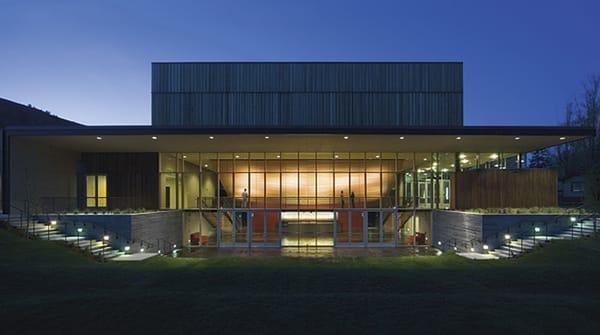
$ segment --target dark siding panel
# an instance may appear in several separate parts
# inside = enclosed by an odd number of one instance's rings
[[[158,153],[82,153],[83,174],[107,174],[108,206],[113,209],[117,208],[121,209],[132,208],[158,209],[158,192],[159,188],[158,183],[159,179],[158,170]],[[82,189],[86,186],[81,185]]]
[[[458,63],[157,63],[153,65],[152,89],[153,93],[152,112],[154,125],[215,126],[326,126],[461,126],[463,121],[462,88],[462,64]]]

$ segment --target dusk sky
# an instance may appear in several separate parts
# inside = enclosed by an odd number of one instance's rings
[[[59,116],[86,124],[150,124],[150,91],[151,61],[464,61],[464,108],[466,125],[555,125],[563,120],[565,105],[582,91],[582,82],[594,73],[600,73],[600,1],[323,1],[48,1],[0,0],[0,97],[45,109]]]

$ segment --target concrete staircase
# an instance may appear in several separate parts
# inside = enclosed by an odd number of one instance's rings
[[[76,247],[89,254],[102,260],[116,260],[116,258],[125,254],[124,252],[114,249],[110,245],[103,241],[93,239],[89,239],[85,236],[81,236],[67,235],[60,231],[57,225],[43,224],[33,220],[29,220],[28,222],[17,217],[9,217],[7,222],[12,227],[30,236],[34,236],[38,239],[60,242]]]
[[[583,220],[583,221],[575,223],[570,227],[559,233],[547,236],[540,235],[523,237],[522,239],[514,239],[507,243],[487,253],[495,258],[504,258],[517,257],[531,250],[537,246],[556,240],[575,239],[600,233],[600,222],[597,223],[596,231],[594,228],[594,224],[592,220]]]

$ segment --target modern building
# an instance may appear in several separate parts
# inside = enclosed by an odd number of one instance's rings
[[[194,63],[152,63],[152,126],[6,126],[3,141],[3,212],[14,213],[28,206],[42,213],[121,212],[126,209],[142,209],[171,215],[161,225],[169,225],[169,240],[188,246],[249,247],[327,246],[344,247],[388,247],[431,244],[432,210],[501,207],[557,206],[557,174],[552,170],[524,168],[527,152],[578,140],[595,135],[595,129],[563,127],[463,126],[463,64],[458,62],[201,62]],[[160,238],[148,232],[147,239]],[[161,228],[151,230],[160,236]]]

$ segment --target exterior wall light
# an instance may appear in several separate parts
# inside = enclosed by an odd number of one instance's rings
[[[209,136],[209,140],[214,140],[214,136]]]
[[[541,231],[540,227],[535,227],[534,230],[537,234],[538,233]]]
[[[124,251],[128,252],[129,250],[130,252],[130,246],[125,246],[124,249]]]
[[[441,243],[443,242],[439,241],[436,243],[441,246],[443,244]]]
[[[152,136],[151,138],[152,140],[156,140],[159,138],[156,136]]]
[[[456,140],[460,140],[463,138],[461,136],[457,136],[456,139]]]
[[[104,139],[100,136],[97,136],[96,138],[97,140],[101,140]]]
[[[142,253],[146,250],[143,248],[141,248],[140,251]]]
[[[344,140],[348,140],[349,138],[349,136],[344,136],[344,138],[343,136]]]
[[[81,228],[77,228],[77,232],[80,233],[84,232],[83,231],[83,229]]]
[[[566,140],[566,137],[562,136],[564,137],[560,137],[559,140]]]
[[[51,220],[50,223],[52,225],[56,225],[57,223],[57,221],[55,220]]]
[[[109,235],[104,235],[103,238],[104,241],[108,241],[110,239]]]
[[[484,250],[489,250],[489,246],[486,244],[484,244],[483,247]]]
[[[505,240],[510,240],[511,239],[511,235],[509,234],[505,234],[504,236]]]
[[[574,217],[570,217],[570,221],[572,222],[576,222],[576,218]]]
[[[516,140],[520,140],[522,138],[518,137],[513,138]]]
[[[403,136],[398,137],[401,139],[399,140],[403,140],[406,138]]]

